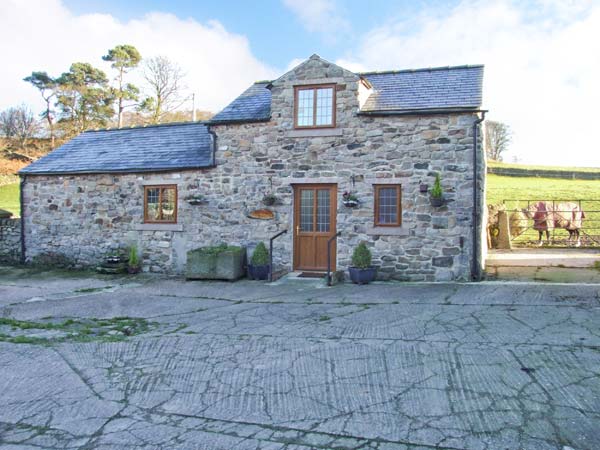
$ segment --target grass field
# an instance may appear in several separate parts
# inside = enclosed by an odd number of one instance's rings
[[[586,214],[586,218],[584,222],[584,229],[590,234],[600,235],[600,180],[571,180],[551,178],[527,177],[511,177],[488,174],[487,181],[487,204],[496,204],[504,202],[508,210],[524,208],[528,206],[527,200],[543,200],[550,201],[554,200],[571,201],[581,200],[581,206]],[[516,241],[523,241],[537,239],[537,232],[530,230]],[[557,238],[562,239],[568,237],[568,233],[562,229],[555,232]]]
[[[580,167],[557,166],[530,165],[509,163],[494,161],[488,161],[487,163],[488,167],[509,168],[528,170],[560,171],[581,172],[600,172],[600,168]]]
[[[19,187],[19,183],[10,183],[12,184],[0,185],[0,209],[8,210],[13,213],[14,217],[20,217]]]

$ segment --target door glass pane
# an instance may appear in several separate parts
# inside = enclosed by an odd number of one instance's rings
[[[162,201],[161,205],[162,207],[162,220],[169,221],[175,221],[175,189],[171,188],[163,188],[162,195]]]
[[[394,224],[398,223],[397,216],[398,212],[397,207],[397,191],[396,187],[384,187],[378,189],[379,195],[379,202],[378,220],[380,224]]]
[[[148,188],[146,191],[147,216],[147,220],[152,221],[160,220],[159,201],[159,188]]]
[[[314,190],[301,190],[300,193],[300,231],[309,232],[313,232],[314,205]]]
[[[302,90],[298,90],[297,95],[297,126],[313,126],[313,111],[314,105],[313,101],[314,91],[313,89],[306,89]]]
[[[332,125],[333,115],[333,88],[321,88],[316,90],[317,94],[316,109],[316,126]]]
[[[317,232],[329,232],[330,228],[330,192],[329,188],[324,190],[317,190]]]

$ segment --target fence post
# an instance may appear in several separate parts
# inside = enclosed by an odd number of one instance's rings
[[[497,249],[512,249],[509,222],[508,214],[504,211],[499,211],[498,216],[498,231],[499,229]]]

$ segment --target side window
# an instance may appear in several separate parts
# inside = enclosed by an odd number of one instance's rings
[[[401,185],[374,185],[374,226],[398,227],[401,226],[402,215],[401,204]]]
[[[155,186],[144,186],[144,223],[177,223],[177,185],[157,185]]]

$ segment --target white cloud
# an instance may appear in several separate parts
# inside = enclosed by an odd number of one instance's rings
[[[0,40],[2,47],[3,66],[0,72],[0,110],[23,101],[41,109],[39,95],[34,88],[21,80],[35,70],[46,70],[52,75],[58,75],[67,70],[72,62],[80,61],[88,62],[109,72],[110,67],[100,59],[113,46],[126,43],[136,46],[145,57],[165,55],[180,65],[186,74],[185,82],[191,92],[196,92],[196,107],[218,111],[256,80],[273,78],[279,73],[253,57],[246,37],[228,32],[217,20],[201,23],[192,19],[183,20],[171,14],[153,13],[125,22],[106,14],[75,15],[64,6],[60,0],[1,0],[0,5]]]
[[[570,15],[566,16],[563,3],[553,0],[544,0],[528,8],[518,6],[513,2],[497,0],[493,2],[465,1],[444,16],[432,10],[412,19],[399,19],[373,29],[364,36],[358,49],[345,55],[338,63],[351,67],[352,61],[369,70],[383,70],[393,68],[410,68],[481,63],[485,63],[484,90],[484,106],[490,110],[489,118],[505,122],[513,128],[514,136],[511,151],[506,160],[516,155],[523,161],[542,164],[583,165],[600,166],[600,153],[595,131],[600,118],[597,109],[600,99],[600,4],[590,2],[578,3],[576,10],[570,9]]]
[[[335,37],[332,32],[338,33],[349,30],[349,23],[343,16],[343,11],[340,5],[334,0],[283,0],[284,5],[295,14],[306,29],[310,32],[318,32],[328,36],[332,41]]]

